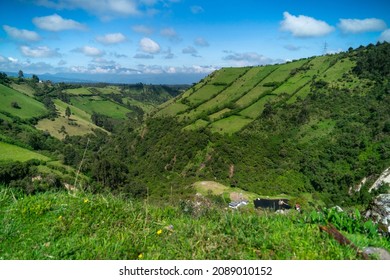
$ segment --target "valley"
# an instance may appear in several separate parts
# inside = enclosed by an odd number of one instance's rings
[[[385,181],[374,190],[368,191],[390,164],[390,43],[379,43],[338,53],[312,57],[272,65],[220,68],[193,85],[164,85],[85,83],[55,83],[27,78],[8,77],[4,72],[0,80],[0,219],[4,225],[0,230],[0,259],[311,259],[357,259],[362,258],[352,248],[338,243],[321,231],[319,226],[333,224],[359,247],[375,246],[390,249],[388,237],[379,224],[364,217],[373,200],[380,194],[388,194],[389,186]],[[280,214],[268,209],[255,209],[253,202],[256,198],[289,199],[290,206],[301,205],[302,213],[293,209]],[[242,200],[249,201],[248,205],[231,210],[227,205]],[[13,251],[10,244],[19,244]],[[32,253],[25,248],[36,248]],[[218,246],[223,239],[225,246]]]

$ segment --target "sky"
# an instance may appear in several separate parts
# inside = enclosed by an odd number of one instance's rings
[[[41,75],[48,73],[59,76],[106,82],[139,82],[179,84],[196,82],[213,71],[225,67],[249,66],[281,63],[295,59],[345,51],[350,47],[355,48],[380,41],[390,41],[390,0],[329,0],[325,1],[297,0],[165,0],[0,0],[0,72],[19,72]]]

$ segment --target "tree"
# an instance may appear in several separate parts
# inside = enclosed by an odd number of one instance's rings
[[[18,78],[21,79],[25,78],[24,77],[24,74],[22,70],[19,70],[18,74]]]
[[[71,111],[69,107],[67,105],[65,112],[65,114],[67,117],[69,119],[71,115]]]
[[[33,74],[32,76],[32,80],[34,83],[38,83],[39,81],[39,77],[37,75]]]
[[[20,109],[21,109],[20,105],[15,101],[13,101],[12,103],[11,101],[11,105],[13,108]]]

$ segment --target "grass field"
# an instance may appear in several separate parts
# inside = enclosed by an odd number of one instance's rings
[[[13,89],[0,84],[0,111],[7,112],[22,119],[29,119],[35,117],[39,117],[48,113],[48,112],[42,103],[39,102],[30,97],[23,94]],[[16,102],[20,108],[15,108],[10,104]]]
[[[45,156],[40,154],[20,147],[10,144],[2,142],[0,142],[0,161],[4,160],[7,161],[23,161],[21,162],[27,161],[31,159],[36,159],[46,161],[50,160],[49,158]]]
[[[60,100],[56,99],[54,102],[58,111],[60,115],[53,120],[48,119],[44,119],[40,120],[36,126],[36,128],[43,131],[47,131],[54,137],[59,139],[63,139],[67,135],[73,136],[76,135],[84,135],[89,133],[93,133],[94,129],[104,130],[92,123],[90,115],[84,111],[76,107],[66,103]],[[65,116],[66,107],[69,107],[72,113],[69,119]],[[62,132],[60,128],[64,127],[66,133]]]
[[[228,117],[217,121],[212,123],[210,126],[212,132],[217,132],[222,133],[231,134],[240,130],[246,125],[250,123],[252,120],[246,117],[233,115],[233,116]]]
[[[84,96],[84,97],[79,96],[77,97],[71,97],[71,104],[76,107],[86,112],[91,115],[95,112],[98,113],[103,114],[109,117],[117,119],[126,119],[126,114],[131,111],[128,109],[111,101],[99,99],[98,97],[92,97],[94,98]]]
[[[32,196],[24,196],[0,185],[0,259],[5,260],[171,260],[299,260],[327,260],[360,259],[355,251],[347,246],[343,246],[327,235],[320,232],[317,224],[305,222],[310,219],[310,215],[300,215],[293,211],[285,215],[243,207],[237,210],[226,209],[226,204],[219,206],[203,195],[165,205],[148,201],[135,201],[109,195],[92,194],[79,191],[71,196],[66,191],[37,194]],[[349,239],[361,248],[368,245],[390,249],[390,243],[380,238],[369,238],[363,234],[346,234]]]
[[[31,97],[33,97],[35,92],[35,90],[29,85],[25,83],[17,84],[12,82],[11,87],[14,89]]]
[[[65,92],[72,95],[89,95],[93,94],[90,90],[89,88],[85,87],[79,87],[81,88],[70,89],[66,89]]]

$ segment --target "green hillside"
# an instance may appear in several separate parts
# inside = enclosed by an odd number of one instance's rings
[[[173,116],[186,123],[188,128],[199,128],[199,120],[203,120],[201,127],[208,127],[215,132],[232,134],[239,131],[259,117],[263,112],[265,105],[273,103],[279,106],[293,103],[299,98],[304,98],[315,89],[316,84],[325,81],[329,87],[346,88],[353,90],[359,89],[363,95],[368,92],[370,87],[365,86],[363,80],[353,76],[351,71],[355,65],[353,57],[343,54],[314,57],[277,65],[243,68],[224,68],[213,73],[173,102],[161,105],[161,109],[155,116]],[[351,82],[341,83],[340,78]]]
[[[4,85],[0,84],[0,111],[5,112],[23,119],[37,118],[46,115],[48,112],[44,105],[30,97]]]
[[[31,159],[35,159],[44,161],[48,161],[50,159],[49,158],[45,156],[35,152],[19,147],[15,145],[7,144],[9,143],[0,142],[0,161],[21,161],[21,162],[30,160]]]
[[[39,121],[27,120],[2,109],[0,115],[0,200],[0,259],[363,259],[360,249],[369,245],[390,249],[388,236],[380,226],[364,215],[377,194],[389,192],[389,185],[385,183],[369,193],[369,188],[390,164],[390,43],[378,43],[332,55],[312,57],[282,64],[253,67],[225,68],[212,73],[190,88],[174,86],[83,84],[35,84],[30,81],[18,81],[19,89],[27,92],[26,83],[34,89],[33,98],[4,86],[6,96],[27,98],[44,105],[50,116]],[[289,199],[289,206],[301,204],[301,211],[292,210],[281,213],[254,208],[253,198]],[[357,246],[357,250],[341,245],[325,233],[331,224]],[[250,205],[232,210],[228,203],[247,199]],[[10,80],[3,73],[1,82],[9,86]],[[47,155],[47,159],[36,160],[40,155]],[[6,108],[8,103],[1,103],[0,108]],[[39,174],[43,179],[34,180]],[[18,156],[22,162],[14,161]]]

